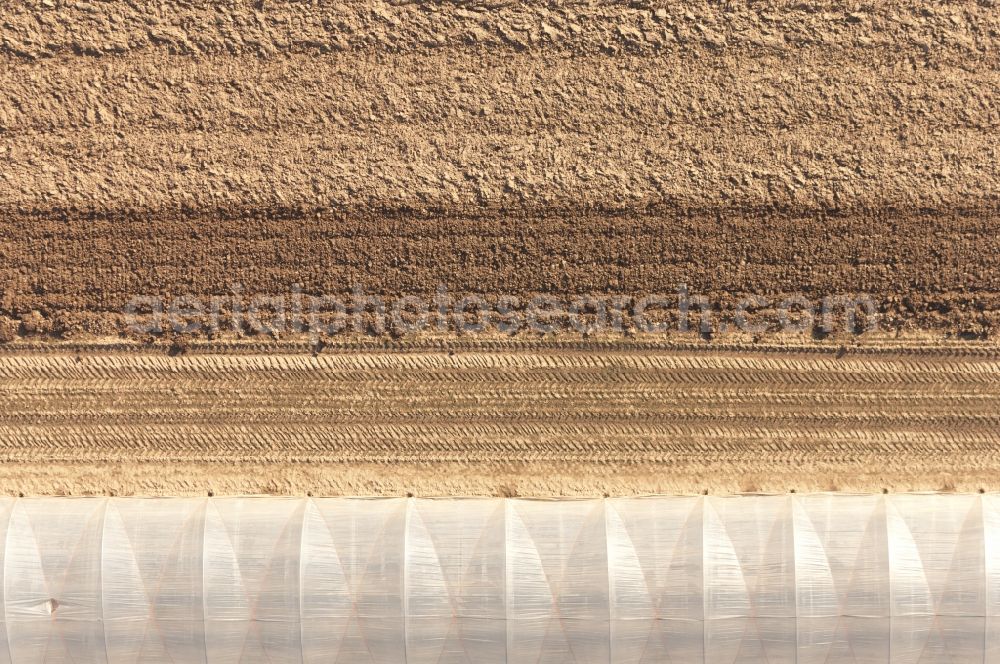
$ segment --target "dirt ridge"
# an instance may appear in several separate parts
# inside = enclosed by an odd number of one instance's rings
[[[5,7],[7,21],[0,51],[25,61],[61,55],[103,57],[153,50],[174,54],[245,54],[264,58],[286,53],[390,52],[466,48],[506,49],[512,51],[566,50],[612,54],[627,52],[653,54],[675,50],[719,52],[761,51],[786,52],[791,49],[820,48],[874,53],[901,49],[927,54],[939,49],[963,54],[963,63],[985,55],[1000,23],[991,2],[949,2],[932,5],[911,1],[876,2],[861,8],[851,3],[832,1],[802,3],[783,0],[720,8],[656,2],[623,4],[615,1],[534,3],[505,0],[482,2],[380,2],[360,3],[325,1],[306,4],[281,0],[250,2],[161,2],[154,5],[118,2],[79,2],[16,0]]]

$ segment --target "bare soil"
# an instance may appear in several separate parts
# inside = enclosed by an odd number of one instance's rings
[[[556,494],[765,490],[998,488],[996,343],[1000,335],[1000,15],[994,1],[675,3],[645,2],[334,2],[170,0],[154,3],[13,0],[0,9],[0,454],[0,488],[11,493],[161,493],[240,492]],[[626,297],[675,293],[682,284],[724,314],[748,294],[777,300],[867,294],[877,306],[878,328],[864,335],[804,333],[791,339],[773,325],[754,335],[644,338],[631,331],[598,340],[573,337],[467,341],[446,330],[393,342],[391,329],[360,341],[275,339],[138,334],[128,328],[124,310],[131,298],[251,294],[347,296],[356,288],[381,296],[484,293],[489,296]]]
[[[861,8],[839,2],[716,5],[597,2],[516,3],[164,2],[158,3],[21,1],[6,4],[0,58],[0,337],[126,334],[121,312],[132,295],[219,295],[239,283],[247,292],[284,293],[297,282],[307,294],[341,294],[358,285],[381,295],[432,293],[440,284],[454,291],[520,294],[672,293],[681,283],[716,302],[755,295],[871,293],[879,306],[884,330],[920,330],[979,338],[995,335],[1000,316],[997,232],[1000,130],[1000,18],[992,2],[891,2]]]
[[[380,349],[362,344],[311,355],[289,347],[259,355],[234,346],[222,354],[213,343],[193,347],[184,355],[80,347],[75,353],[37,351],[5,355],[0,363],[0,460],[0,490],[8,492],[150,494],[235,493],[571,495],[760,491],[1000,489],[1000,354],[983,345],[977,349],[895,344],[849,351],[828,346],[727,349],[669,347],[661,343],[521,342],[499,340],[438,345],[402,342]]]

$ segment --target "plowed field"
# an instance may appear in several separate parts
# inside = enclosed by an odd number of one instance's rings
[[[0,489],[10,492],[172,493],[237,492],[568,494],[811,489],[997,488],[1000,306],[1000,15],[993,1],[851,3],[463,2],[127,1],[13,0],[0,9],[0,398]],[[411,334],[371,326],[313,338],[277,330],[135,330],[125,312],[135,297],[170,303],[241,294],[344,298],[359,290],[383,298],[481,295],[485,298],[622,298],[625,328],[590,339],[573,330],[469,338],[449,325]],[[874,328],[780,330],[769,308],[787,297],[810,303],[862,295],[873,305]],[[641,298],[682,288],[718,314],[709,327],[683,333],[673,312],[663,314],[671,333],[650,337],[630,324]],[[748,296],[767,300],[753,309],[766,324],[734,334],[729,319]]]

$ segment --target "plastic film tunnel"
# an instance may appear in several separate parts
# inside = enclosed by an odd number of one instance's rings
[[[1,660],[16,662],[159,662],[609,663],[711,663],[1000,662],[1000,497],[992,495],[819,495],[738,497],[661,497],[599,500],[206,498],[202,499],[51,498],[8,499],[0,504],[0,534],[3,538]]]

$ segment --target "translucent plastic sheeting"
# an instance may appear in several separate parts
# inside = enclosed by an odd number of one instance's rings
[[[1000,497],[992,495],[821,495],[714,498],[666,497],[596,500],[479,500],[215,498],[209,499],[0,499],[0,534],[3,538],[0,662],[317,662],[454,663],[639,662],[963,663],[1000,661]]]

